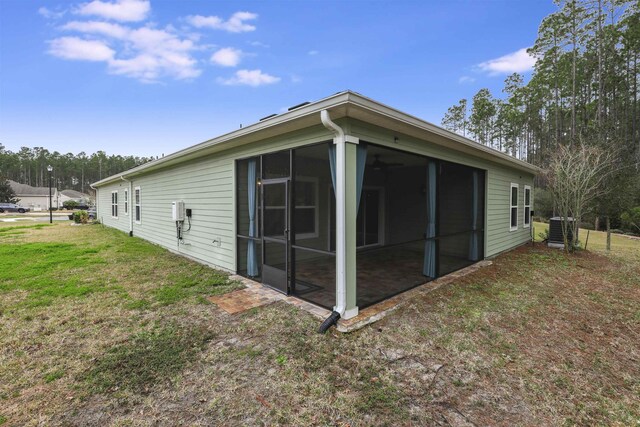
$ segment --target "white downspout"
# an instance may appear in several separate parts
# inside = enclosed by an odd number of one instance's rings
[[[89,184],[90,188],[92,188],[95,192],[95,201],[96,215],[95,219],[98,220],[99,210],[99,202],[98,189],[91,184]],[[102,218],[100,218],[100,223],[103,224]]]
[[[345,236],[346,220],[345,191],[345,167],[346,145],[345,134],[342,128],[332,121],[327,110],[321,110],[321,120],[324,126],[335,133],[333,140],[336,147],[336,187],[335,191],[336,197],[336,305],[333,310],[343,316],[346,309],[346,271],[345,267],[346,257],[346,240]]]
[[[127,214],[129,218],[129,236],[133,236],[133,216],[131,210],[132,204],[131,206],[132,192],[132,181],[127,179],[122,175],[121,177],[120,177],[123,181],[128,182],[129,186],[127,197]]]

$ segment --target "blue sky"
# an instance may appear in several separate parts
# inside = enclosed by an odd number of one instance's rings
[[[105,151],[109,154],[163,155],[235,129],[300,102],[317,100],[347,88],[437,124],[448,107],[462,98],[470,98],[483,86],[499,96],[505,76],[516,70],[529,75],[533,60],[521,50],[533,44],[541,20],[556,9],[550,0],[418,1],[220,1],[96,0],[83,2],[0,0],[0,143],[12,151],[22,146],[40,146],[65,153]]]

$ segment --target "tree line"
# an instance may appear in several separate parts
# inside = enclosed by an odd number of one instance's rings
[[[29,148],[24,146],[17,152],[12,152],[0,144],[0,181],[7,179],[37,187],[47,187],[49,176],[47,168],[50,164],[53,169],[51,174],[52,186],[61,190],[73,189],[85,193],[91,193],[90,184],[108,176],[119,173],[154,159],[154,157],[145,157],[114,155],[107,155],[103,150],[92,154],[81,152],[77,154],[69,153],[63,154],[56,151],[52,152],[42,147]]]
[[[555,0],[557,10],[542,20],[535,43],[528,51],[537,60],[530,78],[527,83],[521,74],[515,73],[505,79],[502,96],[496,97],[486,88],[480,89],[470,101],[463,99],[448,109],[441,124],[450,130],[473,138],[480,143],[504,152],[543,168],[547,168],[560,147],[582,145],[597,147],[601,150],[614,153],[613,170],[606,183],[614,190],[594,202],[594,215],[604,215],[618,218],[623,211],[640,204],[640,112],[638,108],[640,43],[640,1],[608,0]],[[546,185],[543,175],[537,178],[537,185],[543,189]]]

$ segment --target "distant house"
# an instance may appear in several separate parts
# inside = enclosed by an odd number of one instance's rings
[[[59,192],[59,197],[58,201],[61,207],[67,201],[72,200],[76,202],[81,205],[89,205],[93,204],[91,196],[87,194],[74,190],[67,189],[69,190],[63,190]]]
[[[300,104],[283,113],[267,116],[258,122],[94,183],[97,193],[97,215],[103,224],[143,238],[198,261],[246,276],[285,293],[334,310],[344,318],[354,317],[361,309],[396,294],[531,241],[534,178],[539,168],[348,90],[313,103]]]
[[[48,210],[49,206],[49,187],[34,187],[26,184],[22,184],[15,181],[9,180],[9,184],[19,200],[18,204],[22,206],[27,207],[34,211]],[[63,205],[58,200],[59,195],[56,188],[52,188],[51,192],[52,196],[52,206],[56,208]]]

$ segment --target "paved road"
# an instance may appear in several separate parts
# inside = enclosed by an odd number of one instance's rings
[[[44,216],[26,215],[10,215],[5,216],[0,215],[0,222],[24,223],[33,222],[49,222],[49,216],[43,215]],[[69,221],[68,214],[53,214],[53,221]]]

